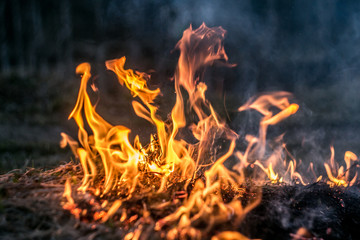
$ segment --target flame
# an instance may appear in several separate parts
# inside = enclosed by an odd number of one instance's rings
[[[74,201],[71,195],[72,192],[70,182],[68,178],[65,183],[65,187],[64,191],[63,196],[64,197],[66,198],[68,203],[70,204],[74,204]]]
[[[205,98],[207,87],[205,83],[199,81],[199,73],[203,68],[219,60],[227,62],[228,58],[223,47],[223,39],[226,31],[220,27],[209,28],[204,24],[194,31],[191,27],[184,32],[182,39],[178,42],[177,47],[180,51],[180,55],[174,79],[176,98],[174,106],[171,112],[171,123],[166,123],[157,114],[158,109],[153,100],[161,94],[159,89],[152,90],[146,85],[150,75],[125,68],[125,57],[105,62],[107,69],[115,73],[120,84],[127,87],[135,99],[132,103],[136,115],[155,125],[156,134],[151,134],[149,144],[144,146],[136,135],[132,145],[129,139],[130,129],[120,125],[114,126],[109,123],[98,114],[88,95],[87,88],[88,82],[91,77],[91,66],[87,63],[82,63],[77,67],[76,72],[81,75],[81,83],[76,104],[69,117],[75,120],[79,128],[78,134],[79,144],[63,133],[62,148],[68,143],[75,155],[79,158],[84,174],[82,183],[78,190],[83,191],[94,189],[94,193],[104,197],[116,191],[126,191],[127,199],[131,198],[136,189],[155,189],[159,192],[166,191],[167,185],[176,179],[185,182],[184,190],[191,181],[201,175],[205,176],[205,180],[196,180],[194,188],[182,206],[176,212],[156,222],[156,228],[160,229],[171,222],[179,222],[179,227],[169,232],[168,237],[175,234],[191,236],[201,236],[201,232],[191,226],[194,221],[210,221],[208,231],[216,224],[231,220],[240,221],[247,212],[258,204],[258,200],[248,206],[243,207],[238,196],[228,203],[224,203],[221,193],[222,189],[241,188],[244,178],[242,171],[235,172],[226,168],[223,164],[234,152],[237,135],[219,117],[212,106]],[[228,142],[229,150],[218,158],[210,157],[209,150],[216,138],[221,138]],[[106,213],[100,212],[93,217],[105,222],[121,207],[123,200],[116,200]],[[189,128],[197,142],[191,143],[177,137],[179,133],[183,128]],[[133,232],[128,233],[127,238],[139,237],[141,229],[137,229]],[[194,115],[196,120],[191,122],[187,119],[186,112]],[[152,178],[152,187],[147,184],[150,173]],[[212,214],[212,209],[220,209],[217,215]],[[91,133],[87,132],[85,125],[90,127]],[[125,212],[122,219],[127,217]]]
[[[70,179],[67,179],[65,183],[64,194],[63,192],[63,197],[65,197],[67,202],[63,205],[63,208],[69,211],[78,219],[80,218],[81,209],[77,207],[77,203],[76,205],[75,202],[72,196],[72,191],[70,183]]]
[[[229,231],[225,231],[223,232],[222,232],[213,237],[211,240],[248,240],[250,239],[241,234],[237,232]]]
[[[173,212],[154,223],[155,230],[160,231],[166,226],[168,239],[185,238],[200,238],[211,231],[216,225],[228,222],[239,224],[246,214],[261,202],[261,193],[256,194],[255,200],[244,207],[241,200],[248,168],[254,168],[256,182],[266,179],[272,183],[296,183],[307,184],[297,169],[300,164],[290,153],[283,142],[283,134],[272,140],[271,150],[267,138],[267,129],[298,112],[299,104],[289,102],[292,97],[291,93],[285,92],[265,93],[252,98],[238,109],[239,111],[254,110],[262,115],[259,125],[259,132],[257,136],[248,134],[244,137],[247,143],[246,149],[242,151],[235,145],[240,136],[229,128],[206,98],[207,86],[199,77],[204,68],[219,60],[230,66],[223,44],[225,30],[220,27],[209,28],[203,23],[198,29],[186,29],[176,47],[181,51],[174,78],[176,99],[168,122],[163,120],[158,114],[158,108],[154,102],[161,94],[160,89],[149,89],[148,84],[151,75],[125,68],[126,57],[105,62],[106,68],[115,74],[120,84],[126,87],[133,96],[132,106],[136,115],[150,122],[156,128],[156,133],[150,134],[148,144],[141,143],[137,135],[131,144],[129,137],[130,129],[121,125],[113,126],[99,115],[87,92],[88,83],[91,78],[91,68],[89,63],[81,63],[75,71],[81,75],[81,82],[76,104],[68,119],[74,119],[78,126],[78,143],[63,132],[61,147],[68,145],[81,164],[84,176],[79,191],[91,191],[100,198],[107,198],[102,207],[107,209],[95,213],[93,217],[95,221],[106,222],[119,211],[121,212],[120,222],[124,222],[128,217],[127,212],[122,210],[123,204],[137,193],[166,192],[171,184],[178,182],[184,183],[177,197],[184,199],[181,205]],[[324,163],[329,179],[333,184],[347,186],[356,182],[357,174],[350,179],[351,162],[359,161],[353,152],[345,152],[346,171],[343,167],[336,169],[333,148],[330,164]],[[76,210],[76,205],[71,196],[70,182],[66,181],[64,195],[69,203],[67,209]],[[229,232],[222,232],[212,239],[247,239],[239,233]],[[139,239],[144,228],[140,224],[123,238],[128,239]],[[218,153],[214,152],[214,142],[220,138],[228,150]],[[185,139],[180,139],[179,133],[188,130],[196,141],[189,142]],[[222,191],[230,191],[236,193],[230,200],[224,201]],[[223,164],[235,156],[238,161],[231,169]],[[202,231],[195,227],[200,221],[208,227]],[[151,214],[145,208],[143,218]],[[314,173],[312,162],[309,168]],[[315,175],[318,182],[322,178]],[[92,90],[99,91],[93,85]],[[164,207],[168,202],[159,205]],[[337,170],[337,176],[332,175]],[[92,131],[87,131],[88,126]]]
[[[237,111],[254,110],[263,115],[263,116],[259,124],[259,132],[258,136],[248,135],[244,138],[248,141],[248,146],[244,152],[239,151],[235,154],[240,161],[240,162],[236,167],[240,169],[250,166],[256,166],[264,172],[271,183],[282,183],[287,172],[290,172],[290,179],[299,179],[303,184],[303,181],[300,174],[295,171],[296,167],[296,161],[286,149],[285,144],[282,144],[283,135],[281,135],[274,141],[277,143],[277,147],[269,154],[265,154],[267,145],[266,136],[268,126],[275,125],[294,114],[298,111],[299,105],[295,103],[290,103],[288,99],[292,97],[291,93],[285,92],[275,92],[271,93],[265,93],[251,98],[243,105]],[[284,160],[285,154],[293,159],[288,164],[287,171],[281,164]],[[277,168],[281,167],[283,172],[283,176],[281,176],[274,170],[275,166]],[[280,111],[275,114],[272,109],[277,109]]]
[[[335,152],[333,146],[331,146],[331,152],[330,163],[324,163],[324,166],[329,179],[328,183],[332,186],[332,185],[348,187],[346,186],[351,186],[356,182],[358,173],[356,172],[354,176],[350,179],[350,171],[352,167],[353,166],[357,166],[358,164],[358,159],[356,155],[352,152],[349,151],[345,152],[344,158],[346,169],[342,166],[339,168],[335,162],[334,159]],[[354,165],[351,164],[351,162],[354,162]]]
[[[99,171],[96,166],[101,160],[104,174],[104,181],[102,194],[108,193],[116,184],[123,183],[130,189],[129,193],[133,192],[142,173],[139,168],[145,169],[161,176],[162,185],[163,187],[168,176],[176,170],[184,179],[191,179],[203,163],[204,149],[209,146],[209,141],[216,136],[211,136],[214,128],[218,132],[226,132],[227,139],[236,139],[236,134],[225,126],[220,120],[212,107],[205,98],[206,85],[202,82],[198,83],[195,76],[201,67],[211,64],[216,60],[228,60],[222,42],[225,32],[221,27],[215,28],[208,28],[204,24],[194,31],[190,26],[177,46],[181,52],[175,78],[176,101],[171,114],[172,122],[171,126],[165,124],[157,115],[157,107],[153,104],[155,99],[160,93],[160,89],[150,90],[147,86],[148,74],[124,69],[125,57],[106,62],[106,67],[115,73],[121,85],[125,85],[130,91],[133,97],[138,97],[142,103],[136,101],[132,102],[135,113],[155,125],[157,132],[156,139],[152,134],[148,148],[143,148],[137,136],[132,146],[128,138],[131,129],[122,126],[113,126],[104,120],[96,111],[90,100],[86,88],[88,81],[91,77],[89,64],[85,63],[79,65],[76,72],[82,75],[81,84],[76,105],[69,117],[74,119],[79,127],[78,137],[82,147],[78,147],[69,137],[63,134],[63,143],[69,143],[75,153],[79,158],[84,171],[84,178],[80,190],[85,190],[94,183]],[[176,139],[179,129],[186,127],[185,104],[182,88],[186,90],[188,94],[190,107],[198,118],[198,123],[192,123],[191,128],[194,136],[199,142],[195,145]],[[84,127],[84,119],[94,134],[89,136]],[[197,152],[197,156],[194,160],[193,152]],[[164,190],[162,186],[159,190]]]

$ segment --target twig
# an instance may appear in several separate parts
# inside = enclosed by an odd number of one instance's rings
[[[349,171],[356,166],[360,166],[360,164],[359,160],[357,160],[347,169],[339,176],[340,178],[343,177],[346,173],[347,172]]]

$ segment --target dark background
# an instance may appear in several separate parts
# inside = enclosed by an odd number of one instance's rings
[[[346,149],[360,154],[360,47],[360,1],[277,1],[239,1],[231,0],[225,1],[155,0],[151,1],[129,0],[60,0],[0,0],[0,173],[14,168],[51,166],[70,159],[71,155],[68,150],[59,149],[60,132],[64,131],[75,137],[77,129],[72,121],[67,121],[67,117],[75,103],[79,84],[79,77],[74,74],[77,64],[86,61],[92,63],[94,80],[101,91],[94,98],[101,97],[98,111],[113,124],[123,124],[133,129],[134,133],[148,133],[152,128],[136,118],[130,107],[131,95],[118,84],[114,76],[105,70],[104,60],[127,56],[127,67],[153,73],[150,88],[161,87],[165,95],[159,101],[165,116],[174,99],[171,79],[177,62],[178,52],[173,50],[183,31],[191,24],[196,28],[203,22],[210,26],[221,26],[226,30],[225,49],[231,63],[237,63],[236,67],[229,69],[217,67],[207,71],[205,80],[209,86],[208,96],[223,117],[240,133],[244,133],[253,123],[244,124],[244,119],[249,120],[249,116],[244,118],[235,110],[254,94],[265,91],[282,90],[293,92],[300,109],[298,114],[278,128],[288,132],[286,139],[293,148],[295,156],[321,162],[330,156],[329,145],[334,143],[337,160],[341,160]],[[222,109],[225,104],[227,113]]]

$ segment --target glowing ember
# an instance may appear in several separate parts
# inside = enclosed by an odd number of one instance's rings
[[[74,119],[79,127],[78,136],[79,144],[63,133],[62,147],[69,144],[74,154],[80,161],[84,175],[79,191],[83,193],[88,192],[104,200],[102,205],[93,215],[93,221],[105,222],[119,214],[119,221],[131,223],[137,219],[141,222],[126,234],[125,239],[137,239],[141,236],[144,224],[153,224],[155,231],[160,231],[166,226],[166,233],[163,237],[170,239],[189,237],[199,239],[205,234],[213,230],[215,226],[231,221],[236,226],[246,214],[260,202],[260,193],[243,207],[242,196],[247,174],[245,170],[250,167],[254,169],[253,182],[294,183],[308,184],[297,170],[297,161],[287,150],[282,140],[283,135],[273,140],[274,144],[271,151],[267,150],[267,129],[296,113],[300,106],[290,102],[291,94],[287,92],[277,92],[260,95],[251,99],[237,110],[256,110],[263,116],[260,122],[258,136],[248,135],[244,137],[248,143],[245,151],[236,150],[237,134],[226,125],[217,114],[212,106],[205,98],[207,87],[198,77],[201,69],[219,60],[226,62],[228,59],[223,46],[225,30],[220,27],[208,28],[204,24],[194,31],[191,27],[185,31],[176,47],[181,51],[174,79],[176,100],[171,112],[170,121],[164,121],[157,114],[158,107],[153,102],[160,94],[160,89],[151,90],[147,85],[149,75],[124,68],[126,57],[105,62],[107,69],[115,73],[120,84],[128,88],[135,99],[132,103],[136,115],[148,121],[156,127],[156,133],[152,134],[148,144],[142,144],[136,135],[132,145],[129,137],[130,129],[124,126],[113,126],[101,117],[96,111],[87,92],[88,81],[91,77],[91,69],[89,63],[81,63],[75,71],[82,75],[80,88],[76,104],[69,117]],[[154,223],[148,217],[150,213],[144,205],[141,216],[129,214],[123,206],[124,202],[133,199],[138,195],[170,192],[175,183],[181,183],[181,189],[177,189],[173,199],[165,199],[152,208],[160,209],[174,203],[177,207]],[[352,164],[358,162],[356,155],[348,151],[345,155],[346,169],[337,167],[334,161],[334,153],[333,148],[330,164],[324,163],[331,184],[347,186],[353,184],[358,177],[350,172]],[[79,211],[71,195],[70,181],[66,181],[64,197],[68,200],[64,208],[69,210],[79,218]],[[228,148],[219,157],[211,153],[215,139],[221,139]],[[217,234],[213,239],[247,239],[239,233],[230,231]],[[197,141],[192,143],[178,137],[180,131],[187,127]],[[224,166],[224,162],[233,156],[238,159],[238,163],[231,169]],[[194,115],[194,121],[190,122],[186,114]],[[226,199],[223,194],[224,191],[233,194]],[[205,222],[206,226],[200,231],[198,226]],[[85,126],[89,126],[92,133],[88,133]],[[315,175],[315,179],[319,182],[321,178]],[[310,168],[314,172],[312,162]]]

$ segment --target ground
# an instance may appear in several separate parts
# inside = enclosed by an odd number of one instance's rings
[[[101,213],[101,200],[90,192],[83,194],[75,192],[80,183],[82,174],[79,164],[68,163],[46,171],[34,168],[29,168],[24,172],[16,170],[0,176],[0,239],[107,239],[122,238],[136,226],[143,225],[143,231],[140,239],[162,239],[165,235],[167,227],[160,231],[154,231],[155,222],[166,215],[168,211],[174,211],[179,205],[175,203],[160,208],[154,207],[172,198],[174,188],[169,189],[168,193],[158,195],[148,194],[140,194],[125,203],[122,210],[104,223],[93,218],[95,212]],[[360,203],[360,185],[347,188],[337,187],[330,188],[326,183],[315,183],[307,186],[266,184],[262,186],[262,202],[246,216],[240,224],[236,225],[231,220],[216,227],[205,235],[208,238],[223,231],[238,231],[250,238],[273,239],[287,239],[306,236],[312,239],[359,239],[360,213],[358,207]],[[64,209],[67,201],[63,194],[66,179],[70,179],[75,202],[81,210],[87,209],[86,214],[81,214],[76,219],[76,211],[71,212]],[[254,194],[247,194],[247,189],[242,196],[243,203],[254,198]],[[123,211],[128,214],[127,220],[119,220]],[[150,215],[142,215],[144,207],[148,209]],[[199,224],[198,229],[203,232],[206,225]]]

